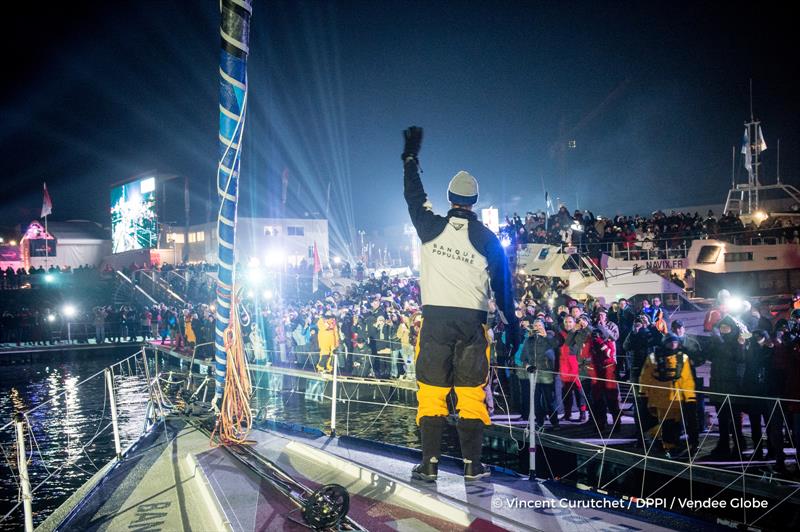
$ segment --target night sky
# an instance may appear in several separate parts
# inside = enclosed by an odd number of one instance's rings
[[[281,172],[288,170],[290,211],[325,213],[328,183],[331,187],[330,214],[338,223],[373,229],[408,222],[402,197],[401,130],[412,123],[426,128],[420,157],[427,191],[439,211],[444,210],[447,180],[461,168],[470,171],[481,183],[481,206],[498,205],[502,213],[543,208],[543,188],[567,203],[599,214],[642,213],[658,208],[722,202],[731,178],[731,145],[740,146],[744,120],[749,117],[748,79],[753,78],[755,115],[762,120],[767,144],[764,167],[768,183],[775,180],[777,139],[781,138],[781,173],[785,181],[798,184],[800,141],[796,27],[785,9],[752,4],[619,2],[373,1],[309,2],[256,0],[251,28],[250,97],[245,134],[240,215],[269,215],[280,201]],[[27,222],[39,216],[42,180],[47,182],[54,204],[52,220],[89,219],[108,225],[109,184],[149,170],[190,176],[193,217],[198,223],[207,215],[206,198],[217,168],[218,2],[211,0],[137,2],[68,2],[7,5],[3,37],[5,71],[0,89],[2,160],[5,166],[0,187],[0,226]]]

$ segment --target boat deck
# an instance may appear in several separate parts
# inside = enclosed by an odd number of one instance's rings
[[[261,459],[269,460],[298,482],[311,489],[333,483],[343,485],[351,495],[349,517],[366,530],[623,530],[676,530],[709,529],[713,524],[665,512],[644,509],[560,508],[559,500],[584,501],[597,505],[605,501],[619,501],[551,482],[533,482],[513,472],[495,471],[490,481],[465,484],[456,460],[444,459],[437,484],[418,483],[410,479],[410,468],[419,459],[417,451],[380,445],[352,438],[333,438],[320,434],[274,430],[264,427],[251,433],[253,443],[248,447]],[[128,452],[122,462],[105,469],[40,526],[39,530],[215,530],[251,531],[262,530],[306,530],[298,505],[226,449],[210,447],[208,433],[196,427],[199,421],[171,415]],[[550,508],[513,507],[516,500],[524,504],[555,505]]]
[[[458,529],[493,530],[649,530],[714,530],[717,525],[662,511],[639,509],[623,501],[580,490],[552,481],[530,481],[527,477],[508,471],[495,469],[489,480],[471,483],[464,482],[459,459],[444,458],[440,466],[439,479],[435,484],[411,480],[411,469],[420,459],[419,452],[408,448],[387,446],[351,437],[305,436],[273,430],[253,431],[254,448],[258,453],[274,461],[298,479],[318,471],[336,472],[338,482],[348,488],[357,501],[350,514],[358,521],[360,515],[380,515],[380,519],[364,523],[369,530],[400,529],[395,515],[384,516],[382,512],[411,511],[419,507],[417,516],[405,517],[403,521],[414,530],[451,529],[440,524],[428,529],[430,516],[446,517]],[[394,494],[397,502],[385,502],[380,513],[368,508],[376,494]],[[587,508],[565,508],[566,501],[592,506]],[[302,457],[303,462],[287,460],[289,452]],[[608,509],[615,502],[623,506],[619,509]],[[359,509],[358,500],[367,504]]]
[[[95,485],[75,494],[40,526],[38,530],[82,530],[86,531],[141,530],[155,531],[168,530],[225,530],[224,517],[211,502],[203,476],[188,458],[209,451],[209,438],[203,432],[181,419],[171,418],[145,437],[127,453],[124,460],[110,468],[102,478],[93,478],[89,483]]]

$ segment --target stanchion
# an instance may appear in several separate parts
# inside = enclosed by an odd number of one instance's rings
[[[153,389],[153,382],[152,382],[149,368],[146,353],[146,348],[141,350],[144,368],[145,377],[147,384],[149,397],[154,406],[158,405],[159,411],[159,415],[163,417],[163,413],[161,410],[160,401],[156,401],[156,398]]]
[[[19,480],[22,492],[25,524],[25,532],[31,532],[34,530],[32,518],[32,495],[29,476],[27,468],[27,460],[25,444],[25,425],[23,416],[18,414],[15,420],[17,443],[17,451]]]
[[[336,436],[336,420],[337,396],[338,374],[338,354],[333,352],[333,369],[332,392],[331,417],[331,435]]]
[[[112,424],[116,456],[118,461],[122,460],[121,446],[116,402],[114,389],[112,372],[110,368],[105,369],[106,384],[109,396],[112,419]]]
[[[532,373],[528,373],[529,381],[530,406],[529,411],[529,433],[530,437],[529,448],[529,479],[533,481],[536,477],[536,435],[535,412],[535,392],[538,369]]]

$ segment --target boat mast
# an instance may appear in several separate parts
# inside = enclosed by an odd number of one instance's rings
[[[748,197],[747,210],[745,214],[749,215],[759,209],[759,190],[760,184],[759,179],[761,143],[760,124],[760,120],[754,119],[753,106],[753,102],[752,79],[750,79],[750,120],[744,124],[747,129],[747,136],[748,142],[745,155],[748,159],[749,164],[745,164],[748,170],[748,178],[747,193]]]
[[[221,47],[219,71],[219,152],[217,172],[217,190],[220,203],[217,225],[218,247],[218,278],[215,329],[215,404],[223,398],[228,362],[227,358],[226,331],[231,320],[239,319],[231,303],[235,284],[235,231],[237,215],[240,161],[247,102],[247,78],[246,69],[249,46],[250,17],[252,9],[250,0],[221,0],[220,5],[221,20],[220,25]]]

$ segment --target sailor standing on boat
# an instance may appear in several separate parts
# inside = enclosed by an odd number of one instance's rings
[[[432,482],[437,479],[442,433],[448,411],[446,399],[451,389],[455,390],[459,418],[457,427],[464,464],[465,480],[475,480],[489,475],[489,469],[480,463],[484,426],[491,423],[485,400],[484,388],[489,378],[489,343],[487,339],[487,320],[490,291],[494,293],[498,317],[506,326],[507,341],[512,353],[519,341],[519,326],[514,311],[513,287],[506,257],[498,238],[480,222],[472,209],[478,198],[478,185],[474,177],[464,171],[457,172],[448,186],[448,198],[452,207],[444,217],[432,212],[420,178],[418,156],[422,138],[422,128],[412,127],[404,131],[405,147],[402,157],[404,165],[404,193],[412,222],[422,242],[420,283],[423,320],[416,349],[416,376],[419,389],[417,422],[420,427],[423,455],[422,463],[414,468],[412,477]]]

